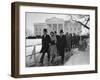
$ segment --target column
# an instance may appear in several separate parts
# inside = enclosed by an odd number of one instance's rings
[[[59,34],[58,27],[58,22],[57,25],[57,34]]]
[[[62,23],[63,31],[65,35],[64,23]]]

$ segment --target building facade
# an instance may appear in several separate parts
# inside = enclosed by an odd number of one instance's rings
[[[47,20],[46,18],[45,23],[35,23],[34,26],[34,32],[35,36],[39,35],[43,35],[43,30],[45,27],[48,31],[48,33],[49,35],[51,31],[56,31],[59,36],[60,30],[62,30],[64,31],[64,34],[68,33],[66,32],[70,33],[74,33],[78,35],[80,35],[82,31],[82,27],[81,24],[78,23],[74,21],[69,20],[71,21],[65,21],[64,19],[60,18],[53,17],[48,19]]]
[[[58,35],[60,31],[60,30],[64,30],[64,20],[61,18],[60,18],[53,17],[49,19],[45,19],[47,20],[45,21],[47,25],[48,33],[50,34],[51,31],[56,31]]]
[[[66,32],[74,34],[72,33],[74,33],[78,35],[80,35],[82,32],[82,25],[81,24],[74,21],[65,21],[64,25],[65,33],[68,33]]]
[[[42,36],[43,34],[43,29],[48,27],[47,26],[45,23],[35,23],[34,26],[34,35],[37,36]]]

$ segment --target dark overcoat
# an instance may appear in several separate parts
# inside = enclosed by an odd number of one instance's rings
[[[64,51],[66,47],[66,36],[64,34],[61,38],[61,35],[59,38],[59,42],[58,42],[60,54],[61,55],[65,54],[64,53]]]
[[[42,39],[42,47],[40,53],[43,53],[48,52],[49,49],[50,37],[49,35],[44,36],[43,34]]]

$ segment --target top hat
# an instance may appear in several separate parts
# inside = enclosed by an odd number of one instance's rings
[[[42,30],[45,32],[47,32],[47,29]]]
[[[60,30],[60,33],[63,33],[63,30]]]

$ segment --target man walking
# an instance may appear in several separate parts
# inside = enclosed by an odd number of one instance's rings
[[[42,52],[42,55],[40,59],[40,62],[43,66],[43,60],[46,52],[48,57],[48,63],[50,59],[49,44],[50,42],[50,37],[47,33],[47,29],[45,29],[43,30],[42,43],[42,48],[40,52],[41,54]]]
[[[60,48],[59,49],[59,53],[61,57],[61,64],[64,64],[64,56],[66,45],[66,38],[63,34],[63,30],[60,30],[60,34],[59,43]]]

